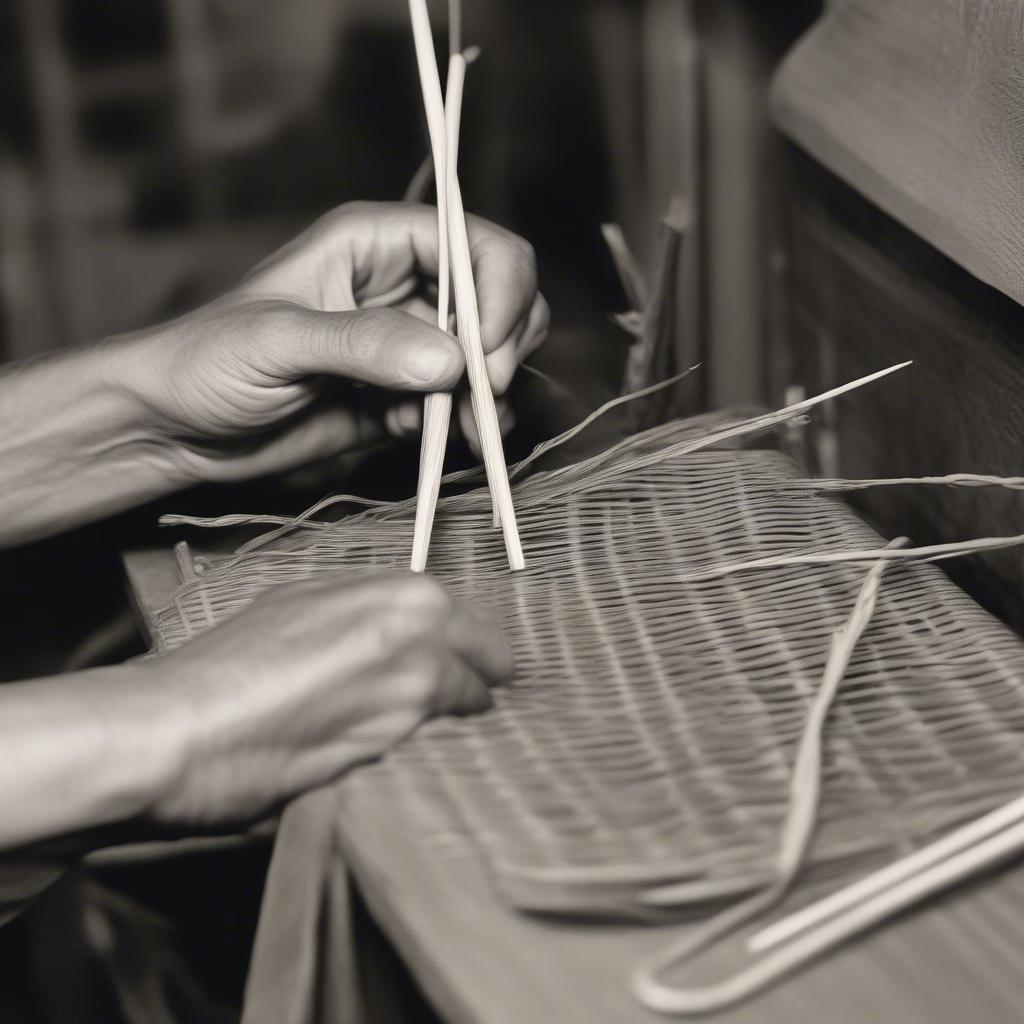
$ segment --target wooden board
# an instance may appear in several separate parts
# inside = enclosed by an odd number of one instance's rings
[[[1024,134],[1024,7],[1016,0],[833,0],[816,26],[801,39],[778,72],[773,87],[774,116],[781,129],[832,171],[973,274],[1019,301],[1024,301]]]
[[[445,1020],[457,1024],[521,1024],[532,1021],[565,1024],[630,1024],[664,1019],[637,1006],[628,989],[629,973],[638,959],[652,953],[679,933],[679,927],[621,927],[550,922],[514,913],[498,901],[473,850],[464,842],[443,843],[397,807],[381,806],[370,788],[346,787],[338,825],[340,845],[371,910]],[[852,945],[747,1004],[709,1018],[730,1024],[787,1024],[807,1020],[826,1020],[833,1024],[898,1021],[902,1024],[1001,1024],[1018,1018],[1024,994],[1024,872],[1019,870],[961,892]],[[711,967],[726,971],[731,961],[724,951],[710,958]]]
[[[681,926],[647,927],[586,924],[532,918],[509,909],[496,897],[478,854],[467,840],[439,833],[407,806],[382,805],[372,788],[354,778],[341,789],[336,833],[338,846],[369,909],[444,1020],[454,1024],[648,1024],[664,1019],[639,1007],[628,990],[632,966],[677,935]],[[907,1024],[1003,1024],[1018,1017],[1024,989],[1024,869],[1017,868],[970,885],[854,943],[746,1005],[706,1018],[726,1024],[789,1024],[803,1020],[828,1020],[830,1024],[899,1023]],[[127,556],[128,576],[140,586],[137,596],[147,615],[170,599],[175,569],[170,551]],[[724,950],[708,959],[712,970],[729,970],[729,951]]]
[[[851,477],[880,477],[972,472],[1011,476],[1024,475],[1024,307],[984,285],[810,161],[793,152],[788,247],[790,320],[784,337],[793,347],[797,379],[813,394],[899,360],[913,359],[914,366],[815,416],[816,427],[834,425],[838,444],[838,472]],[[919,544],[1024,532],[1024,498],[1009,491],[915,487],[877,489],[850,497],[889,536],[906,534]],[[1017,551],[953,560],[944,567],[973,597],[1024,633],[1024,562]]]

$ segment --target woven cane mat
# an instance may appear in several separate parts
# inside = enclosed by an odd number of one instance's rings
[[[435,835],[471,836],[505,900],[534,911],[636,915],[640,890],[653,883],[691,882],[694,903],[741,893],[769,879],[787,803],[791,759],[835,629],[846,620],[867,568],[862,564],[768,568],[694,581],[686,577],[708,567],[771,555],[881,547],[882,540],[838,499],[816,494],[785,456],[772,451],[673,452],[694,428],[681,421],[634,437],[601,455],[517,482],[514,492],[528,568],[510,575],[485,490],[441,499],[429,565],[458,598],[490,611],[506,628],[516,653],[519,677],[485,717],[432,722],[381,762],[353,773],[344,785],[372,786],[382,800],[413,807]],[[974,603],[931,564],[904,561],[886,572],[873,619],[856,651],[826,728],[824,785],[819,827],[809,859],[811,877],[850,870],[872,856],[890,856],[1024,789],[1024,644]],[[286,533],[262,548],[210,566],[158,614],[158,648],[169,649],[242,608],[268,586],[318,573],[405,567],[412,536],[412,504],[405,503]]]

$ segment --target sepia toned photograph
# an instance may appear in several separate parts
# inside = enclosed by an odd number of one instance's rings
[[[1011,1024],[1024,1021],[1024,0],[0,0],[0,1024]]]

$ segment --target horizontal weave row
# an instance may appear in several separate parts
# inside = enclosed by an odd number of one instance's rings
[[[355,772],[344,784],[372,787],[418,809],[436,835],[470,835],[483,853],[501,893],[514,905],[534,910],[639,915],[638,892],[649,884],[692,880],[694,903],[762,885],[772,874],[796,741],[825,664],[832,632],[846,620],[864,575],[859,565],[780,567],[693,581],[686,577],[712,566],[774,555],[880,547],[879,537],[839,501],[807,488],[784,455],[765,451],[674,452],[702,426],[679,420],[645,432],[581,463],[526,478],[513,487],[527,569],[510,575],[486,490],[441,499],[432,540],[430,569],[461,599],[489,610],[505,627],[515,649],[519,678],[485,717],[431,723],[380,763]],[[1019,792],[1024,775],[1024,644],[974,604],[933,565],[907,561],[888,570],[873,619],[857,649],[826,729],[824,785],[818,834],[809,858],[811,878],[851,869],[873,855],[890,856]],[[274,541],[214,565],[183,588],[158,618],[160,646],[167,649],[239,610],[267,587],[324,572],[363,572],[406,565],[412,533],[412,503],[370,509],[333,524],[275,533]]]

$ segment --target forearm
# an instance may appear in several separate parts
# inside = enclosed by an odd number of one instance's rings
[[[189,482],[175,460],[172,449],[153,429],[148,408],[128,382],[145,372],[146,346],[118,340],[86,348],[59,352],[39,360],[7,367],[0,374],[0,547],[26,542],[108,515],[185,486]]]
[[[0,853],[144,819],[152,806],[172,792],[183,772],[185,726],[181,719],[181,707],[143,666],[124,665],[0,687],[0,748],[4,770],[0,774]]]

